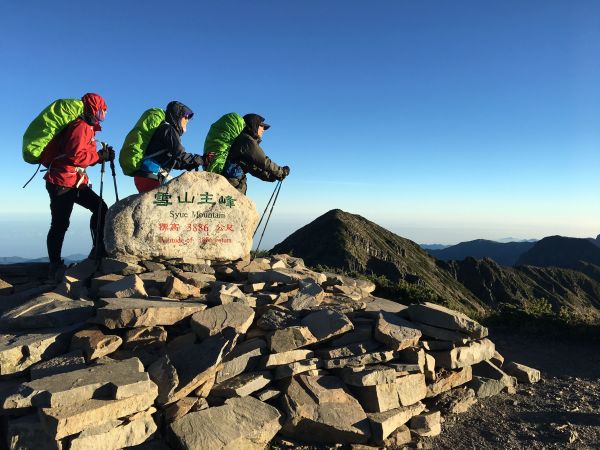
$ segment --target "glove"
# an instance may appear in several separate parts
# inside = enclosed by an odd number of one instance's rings
[[[115,152],[112,146],[107,146],[98,152],[98,154],[100,161],[113,161],[115,157]]]
[[[194,170],[198,171],[199,167],[203,166],[204,162],[203,156],[199,155],[194,155],[193,159],[185,169],[189,171]]]
[[[286,178],[290,173],[290,169],[289,166],[284,166],[281,171],[281,175],[278,178],[278,180],[282,180]]]
[[[209,152],[208,154],[204,155],[204,162],[203,166],[206,167],[208,167],[212,162],[215,156],[215,153],[213,152]]]

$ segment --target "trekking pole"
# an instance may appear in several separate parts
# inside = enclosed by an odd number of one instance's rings
[[[103,158],[101,165],[100,189],[99,194],[101,200],[99,204],[98,211],[98,216],[97,221],[95,243],[94,241],[95,249],[95,260],[98,261],[100,260],[100,241],[99,237],[102,230],[102,220],[103,190],[103,182],[105,170],[105,161]],[[106,149],[106,143],[102,143],[103,151]]]
[[[274,190],[265,208],[258,224],[253,234],[253,238],[255,236],[261,224],[267,210],[279,185],[280,182],[281,184],[281,181],[279,181],[276,185]]]
[[[115,193],[116,201],[119,201],[119,197],[118,192],[116,178],[116,172],[115,168],[114,159],[110,161],[110,166],[112,174],[114,187]],[[101,142],[103,149],[107,147],[107,143],[105,142]]]
[[[261,235],[260,239],[255,251],[255,255],[258,253],[261,242],[267,227],[276,202],[282,185],[282,180],[279,180],[278,184],[276,187],[276,194],[272,205],[270,210],[262,232]]]

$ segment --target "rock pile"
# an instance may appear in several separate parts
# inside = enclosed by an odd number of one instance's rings
[[[462,314],[434,304],[403,305],[372,296],[375,287],[371,282],[307,269],[302,260],[284,254],[268,258],[218,263],[179,260],[126,262],[105,258],[99,267],[89,259],[68,269],[60,286],[29,286],[26,291],[3,279],[0,300],[0,412],[3,418],[2,431],[9,449],[116,449],[143,444],[158,448],[212,449],[225,448],[263,448],[275,439],[280,446],[304,444],[365,444],[375,446],[394,446],[441,433],[442,415],[465,411],[481,398],[516,389],[516,382],[538,382],[540,372],[517,363],[505,363],[488,338],[486,328]]]

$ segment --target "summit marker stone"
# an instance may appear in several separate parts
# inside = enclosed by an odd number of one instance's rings
[[[143,260],[184,258],[187,262],[210,260],[238,260],[249,254],[252,243],[252,236],[258,221],[258,214],[253,202],[230,185],[224,177],[210,172],[187,172],[174,179],[167,185],[142,194],[129,196],[113,205],[106,214],[105,243],[108,253],[119,259],[136,261]]]

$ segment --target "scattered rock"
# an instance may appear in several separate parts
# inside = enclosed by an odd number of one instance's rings
[[[270,348],[272,352],[279,353],[294,350],[317,342],[318,340],[310,331],[307,326],[292,326],[287,328],[275,331],[270,339]]]
[[[396,408],[385,412],[368,414],[372,432],[372,440],[376,443],[382,444],[391,434],[409,421],[413,417],[421,413],[425,408],[424,404],[419,402],[412,405]],[[398,436],[395,440],[403,440],[404,442],[410,442],[410,432],[407,432],[409,436],[407,440]]]
[[[29,371],[31,380],[35,380],[41,378],[82,369],[86,367],[85,360],[82,351],[78,350],[63,355],[57,356],[51,359],[37,363],[30,367]]]
[[[421,335],[421,331],[416,328],[409,322],[392,313],[381,313],[378,319],[374,332],[374,336],[376,340],[385,344],[396,350],[400,350],[417,345]]]
[[[441,432],[441,415],[439,411],[420,414],[410,419],[410,429],[419,435],[425,437],[438,436]]]
[[[279,423],[280,415],[277,409],[250,396],[239,398],[233,398],[226,401],[224,405],[190,413],[175,421],[170,426],[171,430],[181,447],[192,450],[200,450],[217,448],[242,449],[264,449],[281,427]]]
[[[77,323],[84,322],[94,314],[94,302],[86,300],[74,300],[68,297],[52,292],[48,292],[36,297],[20,306],[6,311],[0,317],[0,327],[8,329],[27,329],[52,328],[66,326]]]
[[[104,298],[103,301],[105,305],[97,309],[95,322],[112,329],[121,328],[131,328],[147,326],[168,325],[172,325],[179,322],[195,313],[206,309],[206,305],[201,303],[167,301],[133,298],[120,299]]]
[[[493,357],[495,349],[494,343],[487,339],[483,339],[479,341],[473,341],[465,346],[456,347],[448,351],[440,352],[429,352],[435,359],[436,365],[442,367],[450,369],[460,368],[473,365]]]
[[[143,281],[136,275],[129,275],[117,281],[108,283],[100,287],[98,291],[100,297],[107,298],[130,298],[134,297],[139,298],[143,298],[148,296],[145,290]]]
[[[15,374],[25,370],[35,363],[45,360],[64,353],[67,349],[72,335],[76,328],[72,326],[50,331],[35,333],[0,334],[0,375]]]
[[[196,313],[191,317],[191,327],[200,339],[204,339],[222,332],[229,328],[233,329],[237,334],[244,334],[248,329],[252,323],[254,318],[254,310],[248,306],[238,303],[231,303],[229,304],[216,306]]]
[[[283,397],[283,405],[287,415],[287,420],[282,430],[283,434],[293,439],[296,438],[306,443],[336,444],[366,443],[370,437],[370,429],[367,417],[357,400],[347,393],[342,382],[337,377],[331,376],[312,377],[304,375],[299,375],[292,379]]]
[[[200,290],[198,287],[187,284],[180,280],[180,279],[173,276],[168,276],[163,286],[162,292],[165,297],[175,299],[183,300],[192,297],[200,297]]]
[[[112,353],[121,345],[123,341],[121,337],[114,335],[106,335],[98,329],[90,329],[80,331],[74,334],[71,343],[71,351],[76,350],[82,350],[88,361],[102,357]]]
[[[78,433],[84,430],[110,421],[120,417],[125,417],[140,411],[144,411],[151,407],[157,395],[157,387],[152,383],[142,394],[118,400],[107,400],[91,399],[79,404],[73,404],[66,406],[54,408],[41,408],[40,413],[41,421],[46,432],[57,439]]]
[[[103,274],[116,274],[125,276],[129,275],[138,274],[144,272],[144,268],[139,265],[111,258],[102,258],[100,269]]]
[[[517,363],[511,361],[504,365],[503,367],[507,373],[517,378],[518,381],[525,383],[535,383],[541,380],[541,376],[540,371],[536,369]]]
[[[411,320],[436,327],[463,332],[473,338],[478,339],[485,338],[488,334],[488,330],[475,321],[469,318],[464,314],[436,304],[426,302],[423,304],[414,304],[409,306],[404,312]]]

